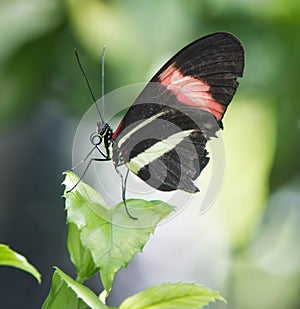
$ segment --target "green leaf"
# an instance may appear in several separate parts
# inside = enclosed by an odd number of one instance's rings
[[[146,289],[128,298],[120,305],[120,309],[183,309],[199,309],[214,301],[219,300],[226,302],[224,298],[220,296],[218,292],[209,289],[193,283],[165,283],[165,284],[154,286]]]
[[[69,223],[68,230],[68,235],[67,244],[70,255],[71,260],[74,265],[76,269],[77,277],[77,282],[83,282],[87,278],[91,276],[98,270],[95,265],[91,255],[90,251],[84,248],[80,240],[80,232],[76,225],[72,223]]]
[[[105,309],[110,308],[103,304],[93,292],[86,287],[79,283],[74,280],[63,272],[58,268],[56,268],[52,280],[52,286],[49,294],[42,307],[42,309],[86,309],[90,308],[95,309]]]
[[[126,214],[123,203],[120,203],[111,208],[107,207],[98,193],[92,188],[81,181],[71,193],[66,193],[71,188],[77,183],[78,178],[73,172],[67,172],[64,183],[66,187],[65,195],[66,201],[67,217],[68,223],[75,223],[80,232],[80,238],[84,248],[90,250],[92,257],[97,268],[99,268],[102,281],[105,289],[108,293],[111,289],[115,273],[121,268],[126,266],[137,252],[140,252],[154,230],[158,222],[164,218],[175,209],[171,206],[161,201],[129,200],[126,201],[129,210],[132,215],[139,219],[133,220]]]
[[[0,265],[13,267],[18,268],[27,272],[34,276],[38,282],[39,283],[41,283],[41,275],[36,268],[29,263],[25,257],[10,249],[8,245],[0,244]]]

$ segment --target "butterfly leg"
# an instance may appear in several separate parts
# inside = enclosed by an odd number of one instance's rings
[[[91,150],[86,156],[85,158],[84,158],[69,170],[72,171],[73,171],[83,164],[85,161],[86,163],[86,161],[93,151],[95,150],[96,146],[94,146]]]
[[[115,169],[118,175],[120,176],[122,184],[122,199],[124,204],[125,210],[127,214],[131,219],[135,220],[139,219],[130,214],[129,210],[126,203],[126,185],[128,177],[129,171],[128,169],[124,178],[123,174],[118,170],[117,166]]]
[[[86,161],[95,149],[97,149],[103,157],[104,158],[91,158],[86,166],[82,175],[76,183],[72,188],[66,191],[68,193],[72,191],[79,183],[84,177],[92,161],[108,161],[111,159],[106,155],[105,155],[101,149],[96,145],[92,148],[92,149],[86,156],[86,157],[73,167],[72,166],[71,171],[73,171],[85,162],[87,162]]]
[[[91,158],[88,163],[82,175],[76,183],[72,188],[66,191],[66,193],[69,193],[70,192],[77,187],[77,186],[84,177],[90,165],[93,161],[108,161],[111,159],[107,158]]]

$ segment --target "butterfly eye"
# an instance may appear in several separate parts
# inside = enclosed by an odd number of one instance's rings
[[[90,139],[91,143],[95,146],[100,145],[102,143],[102,139],[101,135],[95,132],[91,134]]]

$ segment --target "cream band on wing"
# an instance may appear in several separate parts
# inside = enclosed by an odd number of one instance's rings
[[[170,136],[166,140],[159,141],[152,146],[136,156],[131,159],[125,164],[130,170],[137,174],[141,168],[149,164],[153,161],[160,158],[166,153],[173,149],[182,141],[192,133],[194,129],[178,132]]]

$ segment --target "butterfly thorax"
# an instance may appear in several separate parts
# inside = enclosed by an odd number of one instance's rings
[[[91,134],[90,139],[91,143],[96,147],[100,146],[102,142],[105,149],[107,159],[112,157],[112,139],[113,131],[108,123],[102,124],[104,123],[98,122],[97,123],[96,131]]]

